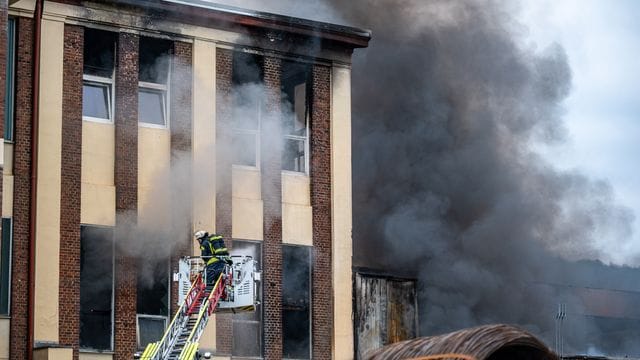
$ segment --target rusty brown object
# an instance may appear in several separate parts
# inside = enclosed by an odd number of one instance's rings
[[[462,359],[473,358],[477,360],[498,360],[514,358],[532,360],[557,360],[558,358],[544,343],[526,331],[507,325],[486,325],[431,337],[424,337],[391,344],[369,354],[365,359],[372,360],[395,360],[418,359],[431,359],[435,356],[439,359]]]

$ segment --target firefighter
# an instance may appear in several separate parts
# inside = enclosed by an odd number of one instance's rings
[[[223,237],[221,235],[213,234],[211,235],[207,232],[200,230],[194,234],[200,245],[201,255],[206,264],[206,281],[207,285],[214,285],[220,275],[224,270],[225,264],[231,265],[232,263],[227,249],[224,243]]]

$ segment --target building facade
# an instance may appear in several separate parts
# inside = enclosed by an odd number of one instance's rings
[[[223,235],[232,251],[257,257],[262,271],[261,304],[255,314],[218,314],[205,331],[200,345],[221,358],[350,359],[354,354],[352,304],[350,65],[353,49],[366,47],[371,33],[359,29],[214,5],[205,1],[151,0],[145,1],[13,0],[0,2],[0,75],[0,105],[5,113],[2,181],[2,234],[0,265],[0,359],[131,359],[134,352],[160,336],[177,308],[178,288],[172,277],[181,256],[199,254],[191,234],[198,228]]]

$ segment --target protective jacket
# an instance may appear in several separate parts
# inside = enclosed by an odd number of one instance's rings
[[[222,235],[213,234],[204,238],[200,245],[201,254],[205,260],[207,265],[213,264],[223,260],[228,261],[229,257],[229,253],[224,243]]]

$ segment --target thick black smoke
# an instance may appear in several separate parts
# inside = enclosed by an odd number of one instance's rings
[[[403,0],[313,1],[305,7],[300,2],[282,1],[254,4],[234,0],[230,3],[271,11],[371,28],[374,36],[368,49],[355,51],[353,67],[353,131],[354,265],[415,274],[420,284],[420,333],[428,335],[484,323],[507,322],[527,327],[552,345],[556,303],[568,302],[570,315],[583,312],[582,301],[569,286],[612,286],[605,275],[593,276],[586,269],[606,270],[602,262],[573,263],[569,260],[592,259],[610,262],[619,244],[630,239],[633,214],[615,203],[610,185],[574,172],[560,172],[534,151],[536,146],[562,142],[565,136],[562,105],[571,88],[571,74],[566,56],[560,45],[541,50],[524,46],[524,27],[515,20],[516,5],[495,1]],[[640,355],[637,324],[613,333],[588,317],[578,317],[565,334],[567,352],[585,352],[591,347],[612,354]],[[636,265],[638,257],[631,253],[625,263]],[[607,269],[627,276],[633,269]],[[613,274],[608,279],[621,279]],[[634,284],[626,289],[637,290]]]

